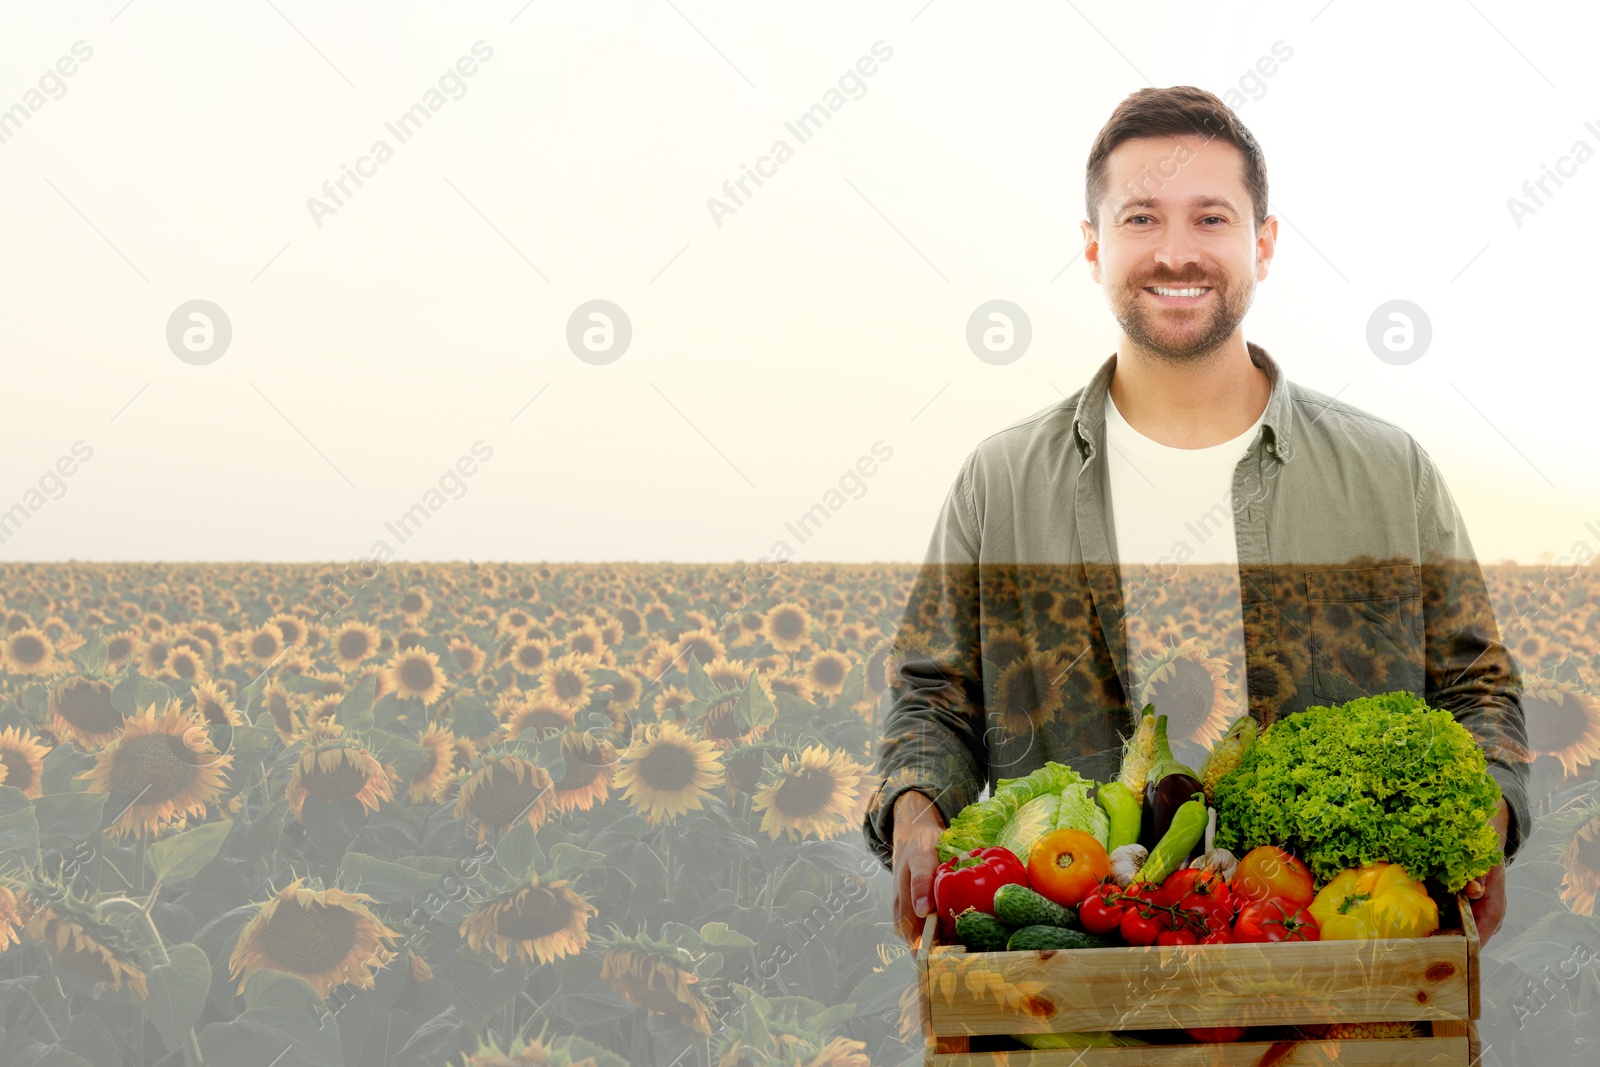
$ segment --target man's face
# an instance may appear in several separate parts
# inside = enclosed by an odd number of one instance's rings
[[[1125,334],[1139,346],[1171,362],[1192,362],[1214,351],[1237,330],[1253,300],[1256,282],[1266,277],[1275,242],[1278,221],[1270,216],[1258,232],[1254,224],[1253,203],[1244,182],[1242,154],[1230,143],[1186,136],[1132,139],[1117,146],[1107,158],[1108,191],[1100,206],[1098,233],[1085,221],[1082,225],[1093,278],[1105,286],[1111,307]]]

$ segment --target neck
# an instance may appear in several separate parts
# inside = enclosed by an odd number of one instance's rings
[[[1146,351],[1124,335],[1117,351],[1117,358],[1109,388],[1111,397],[1122,417],[1139,433],[1168,447],[1192,449],[1214,446],[1238,436],[1254,424],[1264,410],[1271,393],[1271,382],[1266,372],[1253,363],[1241,334],[1236,332],[1215,351],[1193,362],[1176,363]]]

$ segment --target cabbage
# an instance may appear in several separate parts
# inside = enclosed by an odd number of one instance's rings
[[[940,861],[966,854],[972,849],[998,845],[1009,849],[1025,863],[1034,843],[1054,829],[1071,828],[1088,832],[1105,845],[1109,837],[1109,820],[1090,794],[1096,783],[1083,777],[1064,764],[1051,761],[1023,778],[999,779],[993,797],[964,807],[942,834],[936,847]]]

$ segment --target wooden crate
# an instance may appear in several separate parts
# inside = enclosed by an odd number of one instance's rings
[[[1334,1063],[1378,1067],[1432,1064],[1468,1066],[1478,1063],[1479,940],[1467,900],[1458,898],[1462,928],[1411,939],[968,953],[961,945],[938,945],[936,916],[928,916],[915,954],[928,1067],[1199,1067],[1283,1067]],[[1424,1038],[1169,1044],[1066,1050],[970,1051],[970,1038],[977,1035],[1410,1020],[1423,1025]]]

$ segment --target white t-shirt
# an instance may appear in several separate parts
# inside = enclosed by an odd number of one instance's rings
[[[1186,665],[1192,682],[1174,684],[1173,668],[1163,673],[1168,682],[1156,691],[1156,712],[1167,714],[1174,755],[1186,762],[1204,754],[1211,741],[1248,707],[1232,490],[1234,471],[1261,426],[1266,409],[1251,427],[1229,441],[1196,450],[1169,447],[1142,435],[1124,419],[1107,390],[1105,402],[1106,439],[1112,514],[1123,592],[1135,708],[1152,698],[1145,690],[1152,659],[1194,632],[1206,648],[1218,678],[1232,685],[1217,687],[1224,696],[1207,704],[1198,694],[1210,692],[1212,686]]]

